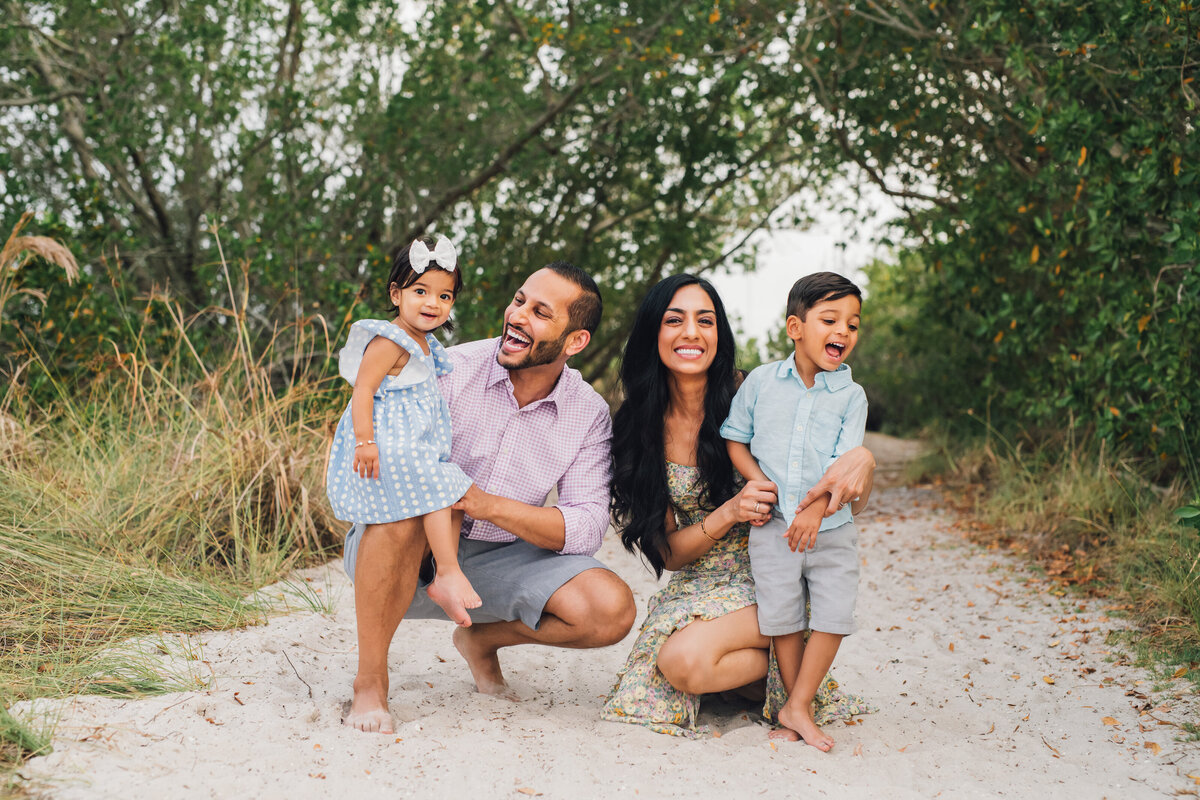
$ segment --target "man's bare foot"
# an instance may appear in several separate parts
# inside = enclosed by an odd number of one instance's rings
[[[496,651],[488,649],[476,642],[473,632],[463,627],[454,630],[453,639],[454,645],[467,662],[479,692],[515,701],[520,699],[516,692],[510,688],[503,676]]]
[[[824,733],[814,722],[811,711],[811,704],[805,704],[800,708],[793,708],[793,704],[789,702],[779,711],[778,716],[780,724],[796,733],[808,744],[824,752],[829,752],[834,744],[833,738]]]
[[[381,684],[378,680],[366,679],[355,679],[354,699],[343,706],[343,724],[361,731],[388,734],[394,733],[394,723],[387,707],[387,694],[386,683]]]
[[[477,608],[483,603],[464,574],[459,571],[453,572],[439,573],[427,589],[428,596],[442,608],[449,618],[460,626],[467,627],[472,624],[467,609]]]

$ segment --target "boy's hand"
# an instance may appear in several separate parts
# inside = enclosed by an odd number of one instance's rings
[[[823,517],[823,509],[816,505],[810,505],[795,516],[786,533],[790,549],[794,552],[801,550],[810,550],[815,546],[818,534]]]
[[[366,444],[355,448],[352,469],[359,477],[377,479],[379,475],[379,452],[376,444]]]

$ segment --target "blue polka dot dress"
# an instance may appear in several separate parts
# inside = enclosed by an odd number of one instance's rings
[[[365,320],[354,323],[339,357],[339,373],[353,386],[367,345],[376,336],[386,337],[410,353],[410,358],[398,376],[386,375],[374,395],[373,414],[374,437],[380,453],[380,478],[361,478],[353,469],[355,439],[351,408],[347,407],[338,424],[332,445],[326,480],[328,498],[337,519],[366,524],[391,522],[418,516],[449,506],[463,496],[472,482],[458,466],[449,462],[451,426],[448,407],[438,388],[437,377],[454,369],[443,347],[431,333],[426,335],[430,356],[402,329],[386,320]]]

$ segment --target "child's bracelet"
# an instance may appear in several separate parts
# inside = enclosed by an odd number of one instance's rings
[[[375,440],[368,440],[356,442],[355,449],[367,445],[371,445],[376,444]]]
[[[700,522],[700,529],[702,534],[707,538],[714,543],[718,542],[718,540],[707,533],[704,523],[706,517],[701,517]]]

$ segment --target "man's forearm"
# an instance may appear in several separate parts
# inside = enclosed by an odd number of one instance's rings
[[[547,550],[558,551],[564,549],[566,538],[566,527],[563,515],[557,508],[534,506],[515,500],[486,493],[473,486],[455,507],[460,508],[473,518],[487,521],[525,541]]]

